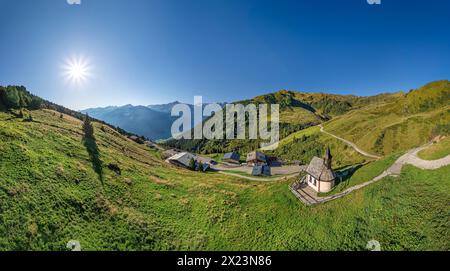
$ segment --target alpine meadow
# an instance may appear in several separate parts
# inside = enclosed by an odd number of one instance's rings
[[[36,269],[42,257],[46,267],[81,268],[87,258],[98,262],[99,268],[150,269],[160,266],[177,270],[279,270],[317,268],[335,269],[337,265],[384,268],[388,264],[379,257],[393,257],[399,266],[438,263],[423,257],[439,254],[446,258],[450,245],[450,1],[326,0],[107,0],[0,0],[0,261],[11,258],[14,268],[26,263]]]
[[[52,104],[28,93],[23,87],[0,88],[2,112],[0,116],[0,198],[2,205],[0,216],[0,247],[5,250],[65,250],[68,240],[77,239],[85,250],[364,250],[368,239],[376,236],[386,250],[448,250],[449,225],[450,166],[434,170],[423,170],[410,166],[405,167],[399,178],[390,177],[335,201],[311,207],[304,206],[288,189],[288,185],[299,177],[286,178],[276,181],[253,181],[212,171],[204,173],[180,168],[164,162],[162,151],[134,141],[128,135],[105,123],[92,119],[93,136],[89,137],[84,127],[86,121],[81,114]],[[317,127],[306,128],[285,137],[276,153],[288,159],[307,161],[315,155],[319,155],[327,144],[339,155],[335,161],[335,168],[356,164],[363,164],[348,181],[337,186],[337,190],[371,179],[391,165],[400,154],[409,148],[423,144],[439,136],[446,138],[450,135],[449,81],[438,81],[408,93],[398,93],[383,97],[330,97],[323,94],[306,95],[294,92],[281,92],[281,97],[292,102],[284,107],[282,117],[287,111],[317,116],[317,122],[324,124],[325,129],[352,140],[356,139],[348,134],[366,133],[375,139],[373,144],[355,140],[367,149],[386,158],[372,161],[358,153],[344,143],[320,131]],[[449,155],[446,139],[423,152],[426,157],[437,158]],[[334,100],[347,100],[347,109],[333,109]],[[299,127],[287,118],[281,118],[289,129]],[[425,96],[433,97],[431,105],[424,106],[420,103]],[[340,124],[351,121],[358,124],[351,130]],[[371,130],[363,127],[369,118]],[[405,108],[393,106],[401,102]],[[233,150],[231,142],[227,150]],[[341,131],[334,127],[344,127]]]

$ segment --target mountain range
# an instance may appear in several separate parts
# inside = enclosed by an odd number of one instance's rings
[[[141,106],[126,105],[124,106],[112,106],[96,108],[92,108],[80,111],[81,112],[100,120],[104,121],[113,125],[121,128],[132,133],[140,135],[153,140],[167,139],[171,137],[171,129],[172,123],[179,117],[172,117],[171,112],[173,107],[178,104],[183,104],[177,101],[172,103],[155,105]],[[193,104],[187,104],[191,109],[191,113],[195,109]],[[192,126],[197,124],[192,116]],[[223,107],[226,103],[217,103]],[[203,104],[204,107],[209,104]]]

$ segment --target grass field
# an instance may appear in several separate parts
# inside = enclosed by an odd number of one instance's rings
[[[388,155],[396,152],[405,151],[429,142],[433,136],[433,130],[440,124],[445,125],[450,123],[450,106],[438,109],[428,112],[423,112],[411,115],[404,115],[396,113],[396,103],[379,106],[368,106],[367,108],[351,112],[345,115],[336,117],[335,119],[325,124],[325,130],[351,141],[355,143],[364,150],[382,155]]]
[[[357,166],[357,169],[351,174],[341,180],[337,181],[335,188],[331,191],[327,193],[320,193],[319,196],[327,196],[335,194],[343,191],[349,188],[362,183],[369,181],[382,174],[386,170],[394,164],[394,163],[400,156],[399,154],[395,154],[382,158],[383,159],[373,161],[366,164],[361,165]]]
[[[398,152],[406,151],[429,142],[436,136],[441,135],[448,135],[450,132],[450,82],[446,80],[430,83],[420,88],[398,96],[395,100],[386,100],[381,102],[369,104],[356,110],[351,110],[346,114],[338,116],[329,122],[325,124],[325,129],[329,132],[337,135],[355,143],[361,148],[367,151],[376,153],[383,156]]]
[[[322,121],[317,115],[306,110],[302,108],[297,108],[293,107],[295,108],[289,108],[280,112],[280,122],[285,123],[293,124],[314,123],[321,123]]]
[[[269,181],[272,179],[278,179],[281,177],[285,176],[286,175],[274,174],[270,176],[254,176],[245,172],[237,170],[226,170],[223,172],[226,172],[240,175],[244,177],[260,178],[263,182],[265,180]]]
[[[450,166],[434,171],[423,171],[407,166],[399,179],[388,178],[339,200],[310,208],[306,207],[286,188],[292,181],[265,183],[242,180],[216,173],[197,173],[172,167],[159,159],[159,153],[132,142],[109,128],[95,123],[95,146],[84,143],[81,122],[66,116],[62,119],[53,111],[32,111],[33,122],[27,122],[5,113],[0,114],[0,250],[65,250],[68,240],[79,240],[83,250],[364,250],[368,241],[374,239],[380,241],[383,250],[450,250],[449,194],[450,182],[443,181],[450,175]],[[112,163],[120,167],[121,175],[107,168]]]
[[[450,155],[450,136],[449,136],[436,143],[435,143],[426,149],[418,153],[419,157],[425,160],[437,160],[445,157],[449,155]]]
[[[269,154],[282,158],[289,161],[298,160],[304,164],[308,164],[314,156],[323,157],[325,151],[327,147],[330,147],[333,157],[333,168],[335,169],[342,168],[353,165],[363,163],[370,160],[357,152],[351,147],[337,139],[321,132],[319,126],[314,126],[295,133],[280,141],[279,147],[274,152]],[[306,140],[302,140],[302,138],[306,138]]]

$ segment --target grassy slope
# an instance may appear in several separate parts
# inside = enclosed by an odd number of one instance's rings
[[[308,209],[302,205],[287,192],[283,186],[273,185],[263,194],[269,193],[270,198],[258,197],[256,202],[252,199],[251,207],[252,218],[239,225],[242,232],[241,239],[247,243],[239,243],[240,248],[248,248],[273,249],[278,248],[291,249],[338,250],[363,249],[368,240],[376,239],[381,242],[383,250],[416,250],[431,249],[446,250],[450,249],[449,236],[450,238],[448,213],[450,209],[448,204],[450,188],[449,184],[442,182],[442,177],[450,173],[450,167],[436,171],[422,171],[408,167],[400,179],[388,178],[365,189],[358,191],[342,199]],[[246,235],[247,231],[256,229],[259,234],[249,241]],[[264,235],[265,229],[269,229],[274,234],[269,239]],[[264,239],[272,244],[264,244]],[[259,216],[265,213],[265,218]]]
[[[393,103],[382,106],[370,106],[364,109],[354,111],[342,116],[338,117],[325,125],[326,130],[354,142],[360,147],[365,150],[383,155],[389,154],[400,151],[404,151],[427,143],[432,138],[433,130],[437,124],[441,124],[450,123],[450,106],[448,106],[431,111],[406,116],[388,111],[397,105]]]
[[[448,105],[450,100],[450,81],[446,80],[432,82],[418,89],[410,91],[402,101],[401,100],[402,106],[397,107],[403,112],[413,113],[429,111],[430,109],[443,106]]]
[[[324,122],[316,115],[302,108],[294,107],[288,107],[290,108],[286,108],[280,112],[280,123],[293,124],[318,123]]]
[[[422,171],[409,167],[399,179],[389,178],[337,201],[311,208],[304,207],[286,188],[291,181],[271,183],[255,183],[213,173],[207,175],[176,169],[158,159],[159,154],[134,143],[107,128],[103,131],[100,124],[95,124],[96,137],[103,168],[103,182],[94,170],[88,152],[82,142],[81,122],[67,117],[61,119],[50,111],[33,111],[34,123],[26,123],[0,112],[0,250],[63,250],[70,239],[80,240],[83,250],[171,250],[176,249],[205,250],[347,250],[364,249],[368,240],[375,239],[381,242],[383,250],[449,249],[449,205],[450,183],[441,181],[450,174],[450,167],[434,171]],[[105,166],[113,161],[122,168],[122,175],[117,175]]]
[[[398,154],[394,154],[385,157],[379,160],[372,161],[366,164],[364,164],[351,174],[340,181],[337,182],[335,188],[331,192],[325,193],[320,193],[320,196],[326,196],[336,194],[356,185],[369,181],[382,174],[386,170],[394,164],[394,162],[401,156]]]
[[[297,131],[320,124],[333,117],[344,114],[352,109],[360,108],[369,104],[395,100],[399,94],[383,94],[371,97],[360,97],[349,95],[338,95],[319,93],[307,93],[283,90],[274,93],[258,96],[248,100],[235,102],[243,104],[280,104],[280,138],[282,139]],[[221,153],[232,151],[236,151],[245,154],[258,148],[261,142],[258,140],[217,140],[213,141],[199,140],[169,140],[164,143],[169,147],[174,147],[190,151],[195,150],[204,154]]]
[[[428,160],[435,160],[443,158],[449,155],[450,155],[450,137],[446,137],[446,138],[437,143],[435,143],[428,148],[418,153],[418,156],[423,159]]]
[[[439,131],[436,132],[436,127],[440,125],[448,130],[448,126],[450,122],[450,81],[437,81],[399,97],[395,101],[389,100],[372,104],[336,117],[325,125],[326,130],[354,142],[364,150],[377,153],[381,155],[385,155],[407,150],[424,144],[430,141]]]
[[[307,165],[314,155],[322,157],[327,146],[330,147],[334,156],[333,161],[333,168],[340,168],[354,164],[363,163],[367,161],[367,158],[358,153],[352,148],[341,141],[321,132],[319,127],[315,126],[295,133],[280,141],[279,148],[274,153],[275,155],[288,160],[301,160]],[[307,149],[304,142],[296,142],[295,140],[303,137],[304,136],[310,137],[312,136],[317,137],[317,142],[321,147],[317,149],[321,152],[315,154],[312,152],[305,155],[301,155],[302,151]],[[284,150],[287,150],[286,154]]]

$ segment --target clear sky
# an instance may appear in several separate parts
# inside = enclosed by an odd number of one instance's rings
[[[66,0],[0,0],[0,85],[18,84],[24,85],[35,94],[73,109],[111,105],[164,103],[176,100],[193,103],[193,95],[202,95],[205,101],[233,101],[283,89],[365,95],[370,95],[382,92],[413,89],[433,80],[450,79],[450,0],[382,0],[382,5],[368,5],[366,0],[272,0],[89,0],[82,0],[81,5],[69,5]],[[78,84],[69,81],[62,74],[67,58],[82,57],[89,60],[89,78]]]

